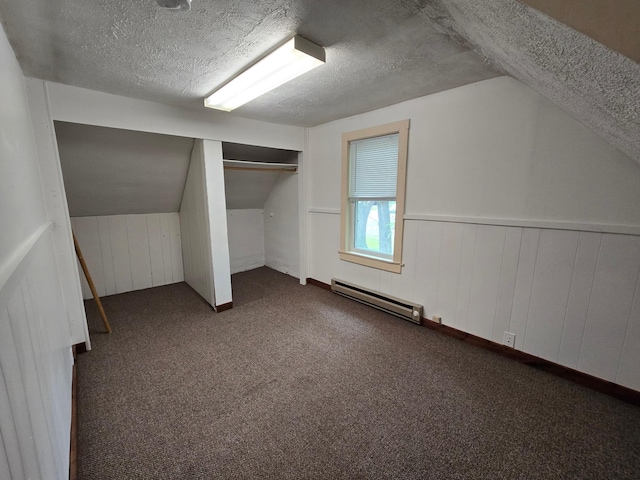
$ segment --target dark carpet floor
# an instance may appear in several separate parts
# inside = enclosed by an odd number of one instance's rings
[[[299,286],[297,279],[263,268],[233,276],[234,309],[217,314],[184,283],[107,297],[103,302],[114,332],[104,335],[94,304],[86,302],[94,350],[78,356],[79,479],[359,479],[609,479],[640,479],[640,409],[628,404],[338,296],[314,286]]]

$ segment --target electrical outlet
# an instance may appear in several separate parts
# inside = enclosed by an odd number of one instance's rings
[[[503,340],[503,344],[509,347],[514,348],[515,346],[515,334],[505,331],[504,334]]]
[[[440,316],[434,315],[433,314],[432,321],[439,324],[443,323],[442,322],[442,320]]]

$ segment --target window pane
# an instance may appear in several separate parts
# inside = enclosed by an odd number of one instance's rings
[[[349,181],[349,197],[353,199],[377,199],[392,198],[396,197],[398,150],[399,134],[394,134],[350,142],[349,147],[350,176]]]
[[[354,233],[353,237],[355,249],[368,251],[386,255],[393,257],[395,232],[396,201],[352,201],[354,216]]]

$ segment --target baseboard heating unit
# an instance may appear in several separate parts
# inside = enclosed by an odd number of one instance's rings
[[[375,291],[336,279],[332,279],[331,284],[331,289],[335,293],[368,305],[420,325],[423,312],[423,306],[400,299]]]

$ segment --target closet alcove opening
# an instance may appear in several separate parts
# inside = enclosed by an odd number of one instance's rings
[[[77,237],[100,297],[185,281],[184,242],[181,232],[180,211],[195,144],[201,141],[193,138],[56,121],[55,130],[72,228]],[[258,146],[222,142],[224,177],[231,273],[267,266],[299,278],[298,177],[296,173],[299,152]],[[84,299],[91,299],[91,293],[83,274],[79,272]]]

